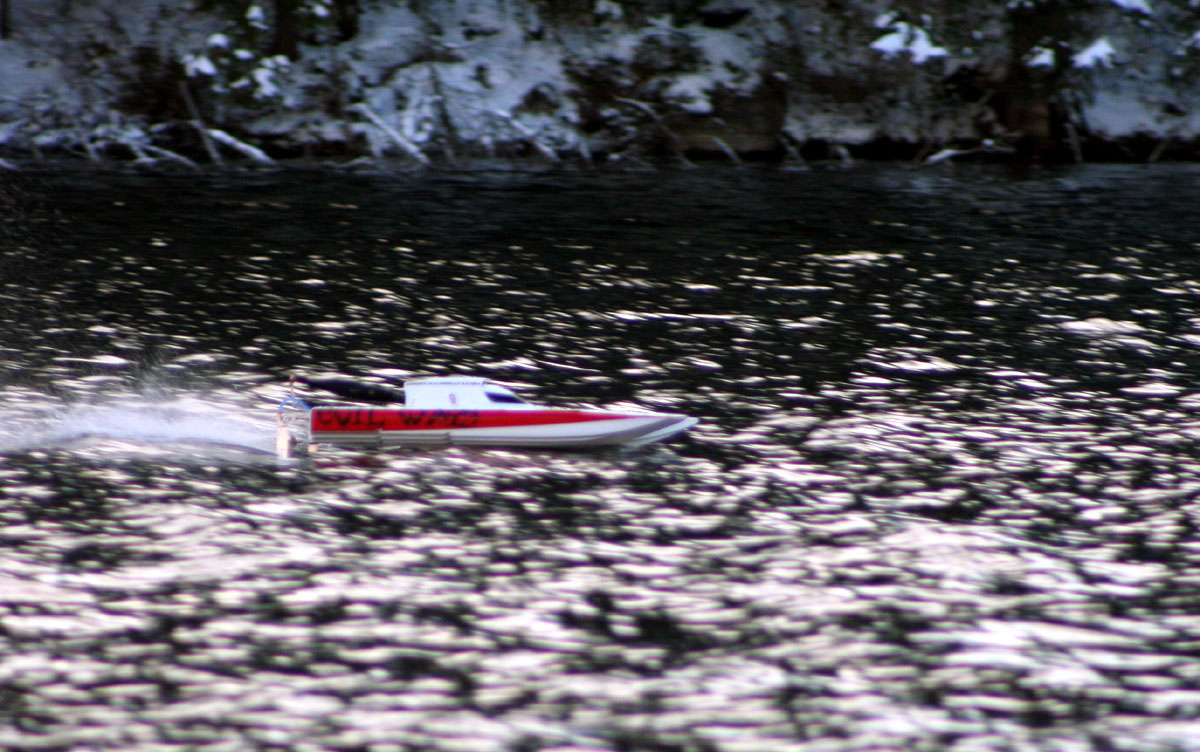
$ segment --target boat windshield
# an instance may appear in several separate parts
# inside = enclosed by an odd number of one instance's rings
[[[524,400],[514,394],[499,392],[487,391],[485,393],[491,403],[510,404],[527,404]]]

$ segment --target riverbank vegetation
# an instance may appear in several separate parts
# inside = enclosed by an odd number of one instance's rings
[[[963,158],[1049,162],[1193,160],[1200,151],[1200,6],[1186,0],[1026,0],[788,2],[784,0],[454,0],[197,0],[193,2],[0,0],[0,156],[10,164],[65,155],[149,165],[272,164],[280,160],[394,160],[417,166],[500,158],[568,165],[700,160],[794,162],[873,159],[934,163]]]

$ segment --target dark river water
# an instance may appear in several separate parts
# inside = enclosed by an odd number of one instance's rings
[[[660,752],[895,750],[1200,750],[1200,231],[1200,168],[1130,166],[1015,172],[986,166],[793,171],[705,170],[611,174],[503,172],[376,174],[330,171],[154,176],[71,171],[0,174],[0,749],[13,750]],[[274,457],[274,407],[294,371],[393,381],[409,375],[474,374],[497,378],[539,402],[641,405],[700,417],[688,435],[637,451],[329,450],[299,461]]]

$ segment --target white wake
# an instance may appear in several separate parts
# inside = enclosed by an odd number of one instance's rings
[[[127,448],[160,449],[205,454],[234,450],[275,454],[274,413],[263,403],[188,394],[159,399],[138,395],[130,395],[87,404],[67,405],[50,397],[23,390],[3,390],[0,394],[0,452],[26,451],[41,448]]]

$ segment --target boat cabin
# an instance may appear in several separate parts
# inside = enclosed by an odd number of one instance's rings
[[[411,409],[480,410],[529,409],[530,405],[509,389],[484,378],[472,377],[436,377],[405,381],[404,385],[405,407]]]

